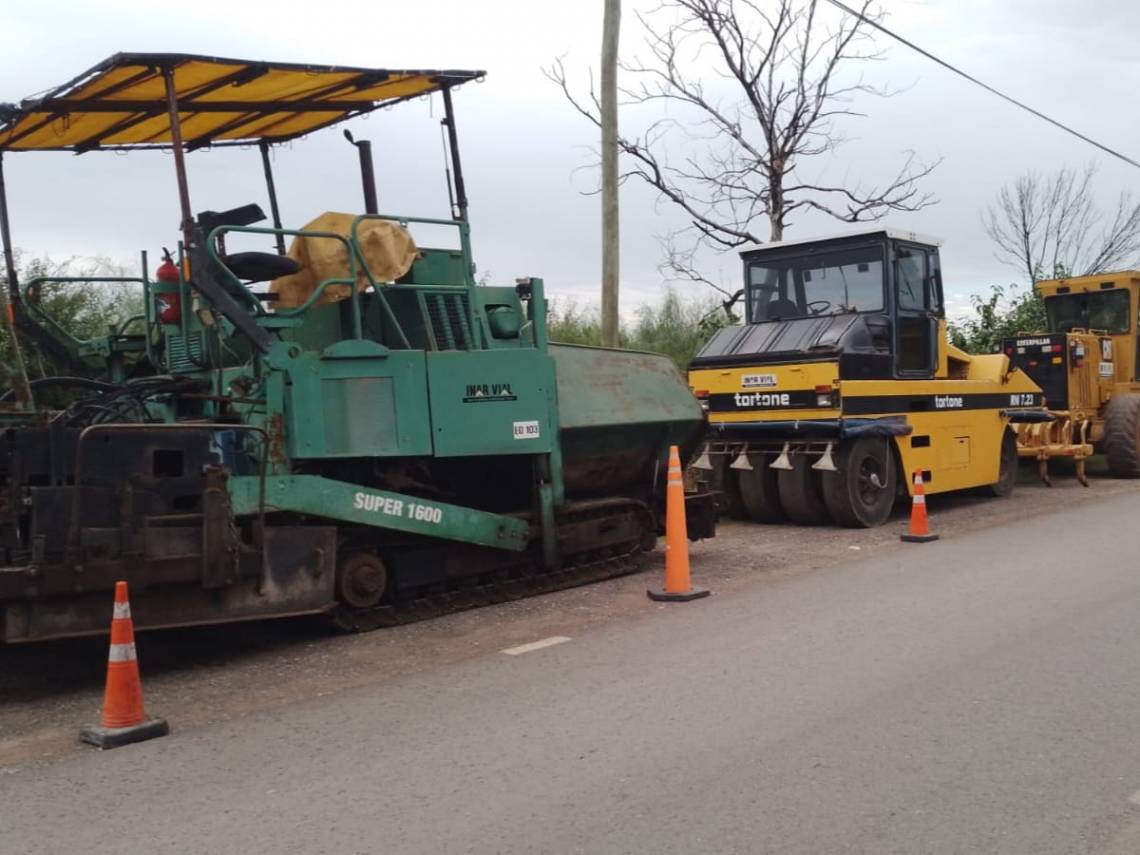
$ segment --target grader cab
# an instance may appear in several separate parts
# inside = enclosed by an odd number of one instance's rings
[[[1086,486],[1085,460],[1095,453],[1104,453],[1111,473],[1124,477],[1140,477],[1140,384],[1136,375],[1140,356],[1136,324],[1140,313],[1140,272],[1130,271],[1040,282],[1035,286],[1045,303],[1048,331],[1021,335],[1003,341],[1003,349],[1010,361],[1031,376],[1042,387],[1052,421],[1017,426],[1019,456],[1038,461],[1042,478],[1049,484],[1048,463],[1054,457],[1073,459],[1079,481]]]

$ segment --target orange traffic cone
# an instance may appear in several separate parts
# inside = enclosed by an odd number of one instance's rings
[[[165,735],[170,731],[165,720],[148,718],[145,714],[126,582],[120,580],[116,585],[110,637],[110,647],[101,726],[84,728],[80,734],[80,740],[102,748],[110,748]]]
[[[905,542],[927,542],[937,540],[939,536],[930,532],[926,507],[924,488],[923,473],[920,468],[915,470],[911,519],[908,533],[901,535],[901,540]]]
[[[678,449],[675,445],[670,447],[666,501],[666,533],[665,578],[664,588],[651,588],[646,592],[651,599],[661,601],[688,601],[708,596],[709,590],[702,588],[694,588],[691,584],[687,533],[685,513],[685,500],[681,466]]]

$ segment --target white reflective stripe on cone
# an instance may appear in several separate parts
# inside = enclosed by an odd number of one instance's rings
[[[129,602],[120,603],[116,602],[113,607],[113,619],[125,619],[131,617]]]
[[[133,661],[137,658],[134,642],[125,644],[111,644],[109,654],[109,662],[126,662]]]
[[[913,504],[925,504],[925,498],[923,494],[918,494],[913,497]]]

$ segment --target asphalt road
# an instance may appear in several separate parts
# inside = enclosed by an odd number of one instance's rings
[[[1137,556],[1137,496],[1131,495],[1017,523],[755,585],[690,604],[664,606],[592,629],[569,641],[513,656],[498,652],[115,751],[77,755],[0,775],[0,851],[8,852],[603,853],[1140,853],[1140,765],[1140,560]]]

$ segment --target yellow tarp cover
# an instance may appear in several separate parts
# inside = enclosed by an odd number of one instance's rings
[[[279,308],[292,308],[302,305],[323,281],[335,278],[346,278],[351,274],[346,245],[336,239],[303,237],[294,238],[287,255],[301,265],[301,272],[273,280],[269,291],[280,296],[274,305]],[[397,223],[384,220],[363,220],[357,231],[357,240],[371,272],[378,283],[391,282],[405,275],[419,253],[409,232]],[[326,212],[304,226],[303,231],[330,232],[349,237],[357,215],[333,212]],[[316,303],[327,303],[345,299],[351,295],[347,285],[330,285]],[[369,286],[369,280],[358,264],[357,289],[362,292]]]
[[[27,99],[19,104],[0,104],[0,150],[89,150],[98,148],[167,147],[173,144],[165,75],[173,75],[184,146],[262,141],[279,142],[392,103],[482,77],[481,71],[384,70],[262,62],[176,54],[117,54],[45,96]]]

